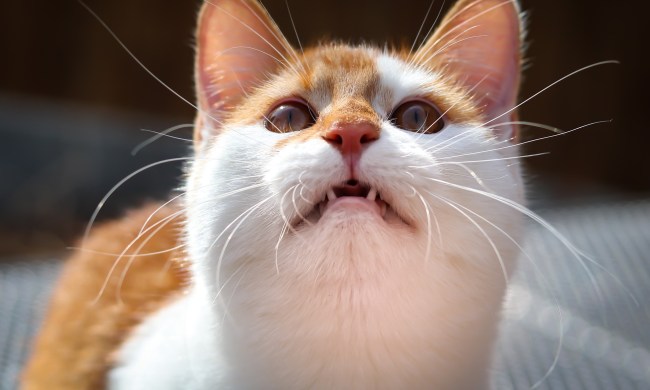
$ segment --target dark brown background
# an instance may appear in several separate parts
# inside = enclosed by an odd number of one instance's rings
[[[1,242],[20,243],[20,250],[33,248],[35,242],[54,240],[55,246],[67,244],[99,199],[118,179],[150,160],[178,155],[176,145],[158,146],[163,152],[149,152],[147,161],[122,153],[140,142],[131,136],[141,128],[191,122],[194,110],[161,86],[131,59],[102,26],[76,0],[4,2],[0,16],[0,107],[4,107],[0,125],[0,140],[6,140],[0,169],[4,188],[0,190]],[[534,187],[533,199],[545,206],[567,202],[585,202],[600,198],[645,196],[650,190],[649,130],[647,116],[648,63],[642,56],[648,47],[647,20],[649,5],[641,1],[620,3],[588,0],[522,1],[530,17],[528,57],[530,61],[521,95],[526,98],[555,80],[587,64],[614,59],[621,63],[587,70],[563,82],[521,107],[521,119],[569,129],[598,120],[613,120],[563,137],[531,144],[526,151],[552,153],[526,161]],[[192,62],[193,25],[199,2],[139,0],[104,1],[88,0],[89,6],[100,15],[138,58],[157,76],[182,95],[193,101]],[[354,0],[310,1],[288,0],[302,43],[313,43],[324,36],[355,42],[412,42],[432,0],[386,1]],[[130,186],[112,204],[114,210],[143,197],[156,181],[155,177]],[[295,41],[284,0],[263,1],[289,39]],[[159,196],[181,176],[178,170],[165,174],[165,185],[151,191]],[[434,1],[427,28],[440,7],[449,8],[439,0]],[[538,137],[547,133],[525,128],[526,137]],[[127,165],[120,172],[108,169],[119,162]],[[109,146],[114,145],[116,152],[100,160]],[[55,156],[47,155],[52,145],[59,145]],[[51,191],[62,194],[54,202]]]

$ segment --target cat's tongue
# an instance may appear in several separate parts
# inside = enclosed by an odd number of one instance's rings
[[[319,210],[322,217],[327,210],[340,210],[351,213],[358,212],[371,212],[376,214],[382,218],[386,215],[387,204],[379,198],[376,189],[360,185],[358,182],[349,182],[342,186],[333,188],[328,191],[326,200],[319,204]]]
[[[354,197],[346,196],[335,199],[336,200],[325,203],[321,210],[321,215],[328,211],[339,210],[344,210],[349,213],[360,212],[371,212],[383,218],[386,212],[386,203],[380,200],[370,201],[361,197]]]

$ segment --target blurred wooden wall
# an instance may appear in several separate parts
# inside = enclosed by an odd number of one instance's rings
[[[618,3],[601,0],[523,0],[524,8],[530,11],[529,58],[531,66],[526,75],[522,97],[527,97],[559,78],[583,66],[604,60],[617,59],[622,64],[604,66],[586,71],[559,84],[522,107],[522,118],[568,129],[598,120],[614,119],[610,124],[593,126],[577,133],[533,144],[527,150],[532,153],[551,151],[552,155],[530,159],[528,165],[533,174],[560,180],[567,196],[581,193],[585,188],[600,187],[631,193],[650,190],[650,160],[647,156],[650,137],[646,124],[648,77],[648,64],[642,57],[648,49],[646,26],[649,7],[645,1]],[[75,0],[59,1],[17,1],[4,3],[0,15],[0,43],[3,53],[0,63],[0,93],[25,95],[80,102],[93,106],[108,107],[191,119],[193,110],[162,87],[139,67],[87,11]],[[86,0],[149,69],[185,97],[193,99],[192,70],[192,37],[198,1],[121,0],[117,1]],[[413,40],[431,0],[386,1],[352,0],[308,1],[288,0],[302,42],[312,43],[324,36],[358,42],[362,40],[404,42]],[[295,41],[284,0],[264,0],[265,4],[290,39]],[[443,6],[442,0],[434,0],[432,15]],[[531,137],[546,134],[535,130],[526,130]]]

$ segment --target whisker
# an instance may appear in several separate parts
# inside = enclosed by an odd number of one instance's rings
[[[584,254],[577,248],[562,234],[548,222],[540,216],[524,206],[516,202],[502,196],[473,188],[451,183],[443,180],[427,177],[426,179],[432,181],[448,186],[487,197],[520,212],[541,226],[554,236],[572,255],[586,272],[592,283],[596,292],[601,300],[604,300],[602,291],[596,282],[593,274],[587,265],[585,261],[586,260],[604,272],[620,285],[637,306],[639,305],[638,301],[627,287],[612,273],[599,263],[592,258]]]
[[[277,242],[275,246],[275,266],[277,275],[281,274],[280,273],[279,266],[279,247],[281,242],[283,238],[286,233],[287,229],[290,224],[286,221],[285,222],[282,228]]]
[[[460,163],[462,164],[477,163],[491,162],[498,161],[517,160],[527,158],[537,157],[550,154],[550,152],[543,152],[539,153],[525,155],[506,157],[489,159],[479,160],[456,161],[448,162],[447,161],[439,162],[424,166],[409,166],[409,168],[426,168],[434,166],[450,165],[454,165]]]
[[[193,140],[179,137],[171,136],[168,134],[179,129],[189,128],[193,128],[195,124],[191,123],[192,124],[182,124],[175,126],[169,128],[165,130],[159,132],[151,130],[145,129],[141,129],[142,131],[147,132],[155,133],[155,135],[135,146],[131,152],[131,155],[134,156],[140,151],[147,146],[161,138],[164,137],[185,141],[191,142]]]
[[[565,131],[562,131],[552,127],[541,127],[544,126],[536,123],[519,121],[501,123],[495,126],[511,124],[522,124],[537,127],[548,129],[553,131],[557,130],[561,132],[550,135],[514,144],[509,143],[505,146],[481,151],[468,153],[452,156],[439,157],[438,160],[442,160],[479,154],[516,147],[526,144],[557,137],[571,133],[593,125],[607,123],[611,123],[611,120],[602,120],[596,121]]]
[[[282,52],[273,45],[263,36],[245,22],[222,7],[209,0],[205,0],[205,2],[217,8],[222,12],[238,22],[244,27],[250,31],[263,41],[270,47],[284,60],[286,67],[292,71],[298,76],[300,77],[300,73],[291,63]],[[279,37],[275,33],[256,12],[255,13],[245,1],[244,4],[252,13],[278,41],[289,53],[295,55],[289,45],[285,44],[284,40]]]
[[[156,75],[145,65],[140,60],[126,45],[98,14],[93,10],[82,0],[77,0],[81,6],[83,6],[104,28],[125,51],[138,65],[161,85],[178,98],[199,112],[208,117],[222,126],[223,123],[209,114],[210,113],[204,111],[177,92]]]
[[[418,136],[417,140],[419,140],[423,134],[445,117],[446,114],[463,101],[469,95],[482,83],[486,80],[487,76],[482,77],[472,88],[464,92],[462,96],[456,100],[457,101],[444,111],[427,129]],[[434,142],[437,137],[439,137],[440,132],[434,135],[434,137],[428,142]],[[425,143],[425,150],[429,150]]]
[[[522,101],[518,104],[499,115],[487,121],[479,126],[482,127],[493,122],[502,117],[514,111],[526,103],[539,95],[549,89],[561,82],[577,74],[592,68],[604,65],[616,64],[620,64],[620,62],[615,60],[607,60],[598,62],[585,66],[570,73],[558,79],[540,90]]]
[[[229,318],[232,322],[234,319],[230,314],[229,308],[233,298],[234,298],[237,289],[250,268],[246,268],[240,276],[232,290],[232,292],[227,302],[221,301],[223,310],[222,322],[227,318]],[[237,268],[224,284],[217,294],[213,300],[214,303],[219,297],[223,288],[231,281],[233,277],[243,269],[246,263],[244,263]]]
[[[121,274],[117,285],[116,294],[116,298],[121,305],[123,303],[121,293],[122,288],[128,272],[134,262],[138,256],[137,256],[148,242],[152,240],[156,235],[159,232],[164,228],[171,222],[175,220],[179,215],[182,215],[182,213],[178,212],[173,214],[174,216],[168,219],[162,223],[155,229],[144,239],[136,249],[133,254],[129,255],[129,258]],[[122,254],[116,259],[116,263],[121,260]]]
[[[442,35],[434,42],[430,46],[427,50],[422,53],[416,53],[415,59],[419,59],[423,56],[427,54],[430,49],[436,46],[449,35],[456,30],[491,11],[506,4],[510,3],[510,0],[507,0],[478,13],[460,23],[446,32]],[[458,11],[455,17],[459,17],[460,16],[473,6],[476,4],[470,3],[462,9]],[[438,30],[444,29],[446,24],[442,24],[442,25],[438,27]],[[453,19],[446,21],[446,23],[450,23]],[[457,35],[458,37],[464,33],[461,33]]]
[[[279,34],[268,24],[266,20],[260,17],[257,13],[252,10],[248,3],[245,3],[245,5],[262,24],[266,29],[280,44],[294,60],[302,69],[304,72],[304,69],[295,51],[291,45],[281,33]],[[264,9],[268,14],[268,12],[262,3],[258,3],[260,7]],[[272,19],[270,23],[274,23]],[[271,45],[274,49],[276,48]]]
[[[425,146],[424,150],[429,153],[434,154],[439,152],[457,143],[462,141],[471,136],[472,136],[473,132],[476,128],[472,128],[468,129],[465,129],[460,133],[453,136],[448,139],[436,144],[429,147]]]
[[[293,30],[301,52],[304,57],[304,50],[300,39],[297,30],[289,5],[288,0],[285,0],[285,3],[286,7]],[[308,66],[309,66],[307,62],[306,64]]]
[[[151,226],[144,231],[143,234],[139,235],[132,240],[122,251],[113,263],[107,274],[101,287],[100,288],[98,293],[92,303],[93,305],[97,304],[107,288],[111,278],[121,260],[126,254],[126,253],[144,234],[152,230],[154,235],[158,230],[155,231],[153,230],[162,224],[166,224],[167,222],[172,220],[182,213],[182,210],[174,213],[162,219]],[[118,300],[122,301],[118,297]]]
[[[506,266],[501,254],[493,240],[489,236],[485,230],[472,218],[458,207],[441,196],[432,193],[427,191],[430,195],[440,200],[453,208],[470,221],[481,233],[485,238],[489,244],[492,248],[494,252],[497,257],[506,285],[510,284],[509,283],[509,278]]]
[[[224,309],[224,313],[222,319],[223,321],[227,317],[229,317],[229,312],[227,308],[227,304],[222,300],[220,299],[223,291],[231,280],[243,269],[246,264],[245,262],[242,262],[236,270],[228,277],[224,283],[219,285],[220,286],[218,290],[212,300],[213,304],[219,301]]]
[[[228,237],[220,253],[217,263],[216,279],[217,285],[221,285],[220,279],[221,269],[225,252],[230,241],[238,229],[248,217],[266,202],[274,198],[274,194],[258,202],[243,212],[231,221],[213,241],[212,243],[206,251],[206,258],[212,251],[212,250],[219,240],[226,232],[228,229],[236,223],[236,225]]]
[[[299,185],[295,185],[292,194],[292,202],[294,209],[296,213],[300,218],[303,221],[310,226],[314,225],[301,214],[296,203],[296,189],[297,191]],[[301,192],[304,186],[304,185],[301,186]]]
[[[431,10],[435,1],[436,0],[431,0],[431,1],[428,8],[426,12],[423,20],[419,28],[412,44],[409,51],[409,57],[412,55],[417,44],[421,33],[423,28],[424,27],[429,16]],[[442,9],[442,5],[440,9],[439,8],[438,16],[440,16]],[[431,30],[430,29],[425,37],[425,40],[428,34]],[[434,26],[437,20],[437,16],[436,19],[433,24]],[[443,1],[443,5],[444,7],[444,3]]]
[[[485,38],[489,36],[484,34],[480,35],[475,35],[462,38],[458,38],[463,34],[469,31],[478,27],[479,26],[472,26],[467,29],[460,34],[453,40],[447,43],[441,47],[424,60],[425,63],[429,62],[435,57],[446,50],[452,47],[460,44],[464,42],[479,38]]]
[[[267,183],[257,183],[255,184],[239,188],[219,195],[211,198],[209,201],[214,202],[245,191],[262,187],[267,186]],[[141,234],[142,232],[152,217],[165,207],[172,203],[181,197],[186,195],[188,192],[182,192],[182,193],[172,198],[157,208],[145,221],[140,231]],[[256,175],[252,176],[241,177],[230,180],[226,182],[231,182],[240,180],[244,178],[254,178],[264,176],[262,175]],[[204,186],[203,186],[198,189],[204,189],[212,187],[216,185],[220,186],[226,183],[221,182],[223,183],[214,183]]]
[[[423,205],[424,206],[427,218],[427,245],[425,253],[425,261],[428,261],[430,257],[431,251],[431,216],[430,209],[427,203],[422,195],[412,186],[410,186],[412,190],[418,197]],[[440,242],[442,245],[442,239],[440,233],[440,228],[436,219],[436,225],[438,226],[438,230]]]
[[[553,133],[560,134],[564,132],[564,131],[556,127],[547,125],[541,123],[526,121],[517,120],[519,121],[513,121],[501,122],[489,127],[490,129],[494,129],[498,127],[504,126],[515,125],[520,125],[538,128],[542,129],[547,130]]]
[[[142,234],[145,229],[150,221],[156,214],[169,205],[187,194],[186,192],[183,192],[173,197],[169,200],[165,202],[155,209],[147,218],[143,224],[138,234],[138,237]]]
[[[460,167],[470,174],[470,175],[480,186],[484,188],[487,192],[494,193],[494,191],[484,183],[484,180],[480,177],[478,175],[475,171],[466,166],[463,163],[457,162],[450,163],[452,162],[448,163],[451,165],[456,165]]]
[[[183,248],[188,245],[184,244],[181,244],[174,247],[167,249],[158,251],[134,254],[128,256],[139,257],[146,257],[155,256],[163,254],[170,253]],[[72,246],[65,249],[80,251],[81,252],[98,255],[107,256],[120,256],[120,253],[94,250],[81,247],[76,247]]]
[[[286,197],[294,188],[298,186],[298,184],[296,184],[288,189],[283,195],[280,199],[279,208],[280,215],[283,220],[285,224],[294,234],[298,235],[298,232],[292,227],[290,222],[285,213],[283,204]]]
[[[245,49],[257,52],[264,55],[268,56],[279,64],[284,66],[285,67],[289,67],[289,65],[284,61],[280,59],[272,54],[258,48],[247,46],[240,45],[238,46],[234,46],[224,50],[219,54],[223,54],[233,50],[240,49]],[[240,86],[242,87],[242,91],[245,92],[243,87],[240,82]],[[236,73],[240,73],[239,69]]]
[[[536,273],[541,278],[543,285],[547,286],[547,291],[555,303],[556,310],[559,318],[559,331],[558,329],[559,339],[555,352],[553,361],[545,373],[530,389],[534,389],[540,386],[551,374],[556,367],[558,363],[564,341],[564,323],[561,306],[557,297],[549,288],[550,284],[547,279],[527,252],[511,235],[495,224],[479,214],[457,202],[455,202],[447,198],[444,198],[449,202],[453,203],[487,223],[506,237],[516,246],[525,258],[529,261]]]
[[[99,213],[108,199],[109,199],[112,194],[126,182],[140,173],[156,166],[172,162],[187,161],[191,161],[196,158],[190,157],[180,157],[176,158],[166,159],[149,164],[133,172],[125,177],[112,187],[100,201],[96,207],[86,227],[82,240],[82,247],[87,242],[91,229]]]
[[[99,15],[82,0],[77,0],[100,24],[135,62],[158,83],[186,104],[193,108],[197,112],[212,120],[216,124],[223,127],[225,123],[214,116],[208,111],[202,109],[197,105],[193,103],[177,92],[151,71],[126,45],[108,25]],[[248,139],[254,142],[258,142],[263,144],[263,142],[253,138],[247,137],[235,129],[231,129],[232,132]],[[300,74],[295,68],[290,65],[284,64],[293,71],[296,75],[300,76]],[[248,28],[255,32],[254,30],[244,24]],[[270,43],[268,44],[277,51]]]

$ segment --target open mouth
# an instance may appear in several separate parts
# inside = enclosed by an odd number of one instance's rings
[[[351,179],[338,186],[332,187],[323,194],[321,199],[308,214],[305,219],[309,223],[316,223],[331,209],[337,208],[340,211],[354,213],[359,212],[374,213],[385,221],[389,222],[398,221],[405,222],[386,201],[382,199],[381,193],[375,188],[364,184],[355,179]],[[299,219],[298,223],[304,222]]]
[[[367,186],[352,178],[340,186],[336,186],[328,190],[323,199],[317,206],[319,213],[322,217],[327,210],[329,208],[338,201],[344,200],[344,198],[356,198],[367,205],[376,206],[376,210],[383,219],[385,217],[389,206],[381,197],[376,188]]]

